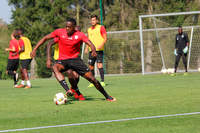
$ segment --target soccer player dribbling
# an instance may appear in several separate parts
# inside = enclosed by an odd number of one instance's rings
[[[78,88],[79,77],[78,73],[77,73],[71,69],[69,69],[65,72],[67,73],[68,80],[71,85],[71,88],[70,88],[74,94],[73,93],[74,98],[79,100],[81,101],[85,100],[84,96],[81,93]],[[47,45],[47,59],[46,64],[47,68],[52,68],[51,65],[52,64],[51,59],[51,49],[52,45],[56,44],[54,50],[54,61],[57,62],[58,62],[59,53],[58,42],[59,39],[57,38],[52,39],[54,40],[49,41],[49,43]],[[76,26],[75,29],[76,31],[80,31],[80,27],[78,26]],[[66,70],[62,70],[63,73]]]
[[[175,69],[174,71],[176,74],[178,66],[181,56],[182,58],[185,69],[185,71],[184,75],[187,75],[187,58],[186,60],[188,50],[189,42],[188,36],[187,33],[184,33],[181,26],[179,26],[178,30],[178,34],[176,34],[175,48],[174,53],[176,57],[175,62],[174,69]],[[172,76],[175,76],[175,74],[172,74]]]
[[[62,70],[66,70],[71,69],[75,71],[90,82],[94,84],[94,85],[101,94],[103,94],[107,101],[116,101],[116,99],[110,96],[104,89],[101,85],[99,81],[94,77],[92,73],[89,69],[78,56],[80,52],[80,45],[83,41],[84,42],[90,47],[92,51],[91,55],[96,57],[96,49],[95,47],[86,36],[84,33],[75,30],[76,23],[75,19],[71,19],[73,18],[67,20],[65,28],[58,29],[47,35],[40,40],[32,51],[31,56],[34,57],[36,53],[37,48],[41,45],[47,40],[58,37],[59,39],[59,57],[58,62],[55,63],[52,68],[56,78],[61,85],[66,91],[66,93],[69,97],[69,95],[73,95],[72,91],[69,89],[64,76],[61,72]]]

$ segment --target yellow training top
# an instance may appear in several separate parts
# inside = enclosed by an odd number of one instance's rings
[[[96,51],[103,51],[104,49],[104,45],[101,49],[97,49],[97,47],[103,43],[104,39],[104,37],[103,39],[101,32],[102,34],[102,27],[104,29],[103,32],[103,33],[107,33],[106,32],[103,26],[102,26],[98,24],[94,27],[90,27],[88,30],[88,37],[91,42],[95,45],[96,49]],[[89,50],[91,51],[90,47]]]
[[[19,39],[22,39],[24,43],[24,52],[21,52],[20,55],[20,59],[23,60],[27,59],[31,59],[30,54],[32,51],[32,46],[30,40],[26,37],[22,37]]]

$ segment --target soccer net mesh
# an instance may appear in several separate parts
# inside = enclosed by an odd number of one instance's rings
[[[105,44],[104,57],[104,70],[106,74],[118,74],[137,73],[141,73],[141,60],[140,55],[141,57],[140,48],[139,31],[137,30],[130,31],[132,30],[128,31],[121,31],[107,32],[107,43]],[[88,62],[88,54],[83,54],[83,52],[82,51],[82,56],[86,65]],[[98,74],[98,70],[96,68],[96,74]]]
[[[187,32],[190,42],[189,52],[187,57],[188,61],[188,67],[190,71],[196,70],[200,65],[200,36],[199,38],[200,30],[200,15],[199,17],[200,12],[186,12],[184,13],[159,14],[157,15],[144,15],[139,17],[140,21],[140,30],[141,48],[142,70],[143,74],[155,72],[160,72],[162,68],[163,69],[173,68],[174,67],[175,57],[174,53],[175,43],[175,37],[178,32],[178,26],[182,26],[183,28],[183,32]],[[180,60],[178,69],[180,70],[184,69],[183,65],[182,60]]]

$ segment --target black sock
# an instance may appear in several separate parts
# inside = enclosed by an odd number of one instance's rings
[[[95,82],[94,84],[98,91],[100,91],[105,97],[107,99],[110,97],[101,85],[99,81]]]
[[[103,68],[99,68],[100,75],[102,83],[103,81],[104,83],[104,72]]]
[[[59,81],[59,82],[63,88],[67,91],[69,90],[69,88],[65,80],[63,80]]]
[[[17,84],[16,73],[15,73],[12,71],[8,71],[8,75],[9,75],[13,78],[14,82],[14,86],[15,85]]]
[[[91,71],[93,75],[94,76],[95,76],[94,69],[92,70]]]
[[[76,89],[75,90],[78,95],[82,95],[81,94],[78,88]]]

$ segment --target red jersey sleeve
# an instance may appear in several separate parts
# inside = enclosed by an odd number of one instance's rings
[[[82,32],[80,32],[81,38],[82,41],[85,42],[89,41],[88,37]]]
[[[24,46],[24,43],[22,39],[21,39],[17,42],[19,42],[20,49],[21,48]]]
[[[102,36],[105,34],[107,34],[106,30],[104,26],[101,26],[100,31]]]
[[[58,37],[55,37],[54,40],[55,43],[58,43],[59,39]]]
[[[55,30],[51,33],[51,37],[54,38],[56,38],[58,35],[58,30],[59,29]]]

